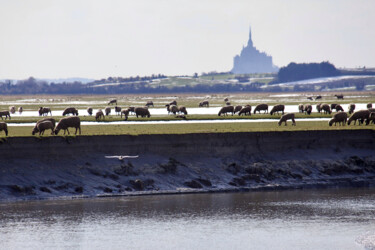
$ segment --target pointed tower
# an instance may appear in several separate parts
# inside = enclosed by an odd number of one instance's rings
[[[247,45],[247,47],[253,47],[253,44],[251,34],[251,28],[250,26],[249,33],[249,39]]]

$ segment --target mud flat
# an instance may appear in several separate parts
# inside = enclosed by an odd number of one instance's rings
[[[12,137],[0,141],[0,200],[5,201],[32,199],[62,199],[124,195],[141,195],[198,192],[250,191],[255,190],[357,186],[375,186],[375,130],[340,130],[333,131],[260,132],[243,133],[188,134],[176,135],[142,135],[58,137],[35,138],[31,137]],[[122,160],[105,158],[114,155],[138,155],[138,158]]]

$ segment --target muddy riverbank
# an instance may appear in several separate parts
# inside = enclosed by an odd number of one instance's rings
[[[375,182],[375,132],[371,130],[343,130],[335,131],[263,132],[171,135],[107,136],[53,137],[40,138],[28,137],[15,137],[2,140],[0,146],[0,200],[42,199],[55,198],[90,197],[113,195],[130,195],[191,192],[211,192],[293,188],[308,188],[334,186],[373,186]],[[138,155],[138,158],[121,160],[104,157],[115,155]]]

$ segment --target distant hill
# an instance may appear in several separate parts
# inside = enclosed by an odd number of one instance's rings
[[[37,78],[37,80],[44,81],[45,81],[49,83],[55,83],[72,82],[76,82],[87,83],[95,81],[95,79],[84,78],[76,77],[74,78],[63,78],[51,79]]]

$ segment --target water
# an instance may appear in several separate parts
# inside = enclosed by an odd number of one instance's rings
[[[370,189],[349,189],[238,193],[179,195],[151,196],[59,201],[42,201],[7,203],[0,204],[0,239],[1,249],[152,249],[365,249],[375,249],[375,188]]]

